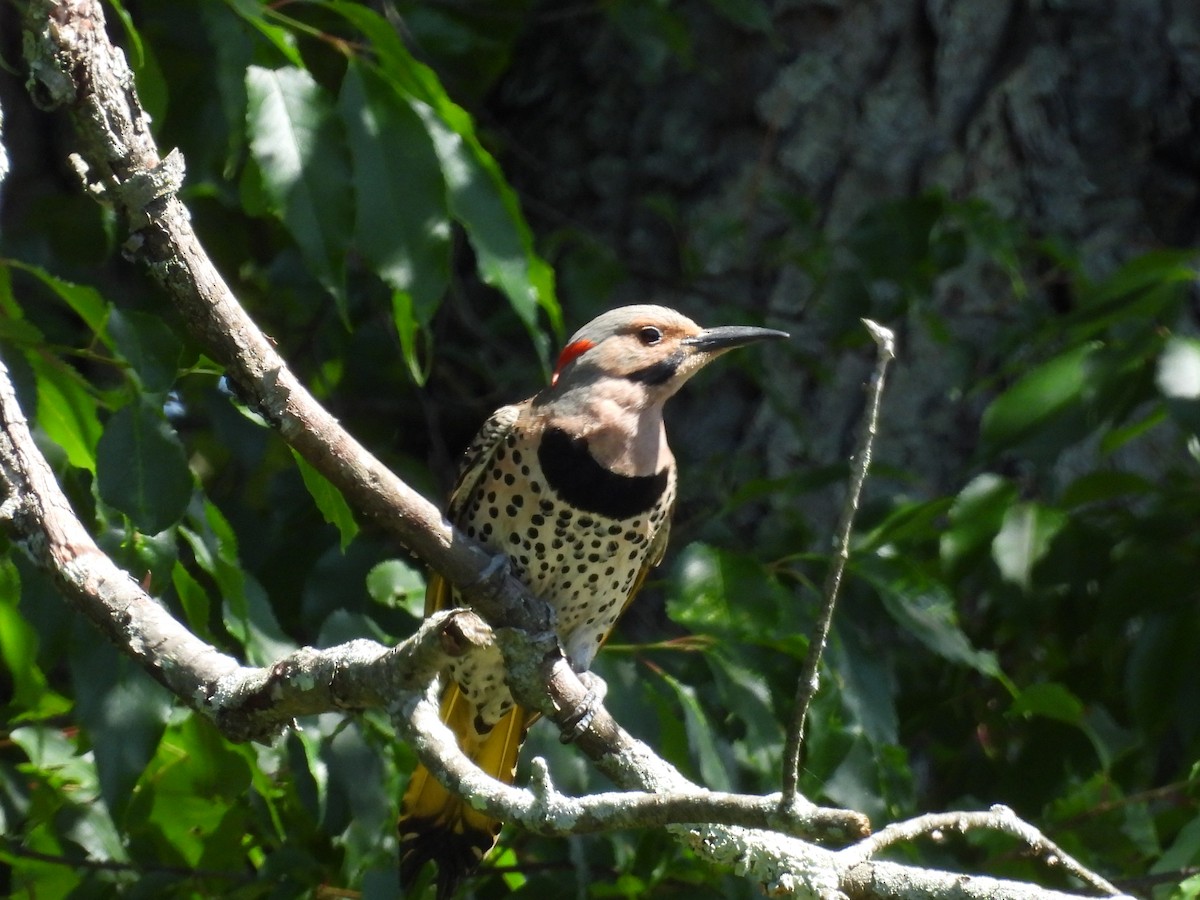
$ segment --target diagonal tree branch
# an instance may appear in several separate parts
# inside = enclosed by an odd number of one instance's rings
[[[324,651],[305,649],[266,669],[246,669],[188,633],[100,552],[71,512],[44,464],[31,463],[15,448],[29,436],[10,390],[0,392],[5,439],[0,439],[0,515],[37,562],[52,571],[64,592],[112,639],[187,703],[210,714],[232,738],[267,738],[296,714],[384,703],[423,761],[503,817],[553,831],[555,808],[587,818],[585,828],[676,822],[669,827],[705,858],[730,865],[774,892],[824,897],[910,895],[914,888],[928,896],[1068,897],[1026,885],[890,864],[760,829],[827,828],[831,820],[846,834],[863,833],[866,820],[854,813],[818,810],[809,804],[781,810],[778,797],[732,799],[702,791],[621,729],[601,707],[578,745],[620,786],[650,792],[620,801],[644,808],[640,816],[616,811],[617,795],[569,800],[556,794],[543,774],[532,793],[483,782],[436,719],[424,687],[461,640],[494,639],[505,655],[511,687],[519,702],[541,711],[561,725],[571,720],[587,692],[558,650],[551,612],[484,549],[457,532],[433,506],[379,463],[313,399],[239,305],[198,242],[175,191],[183,179],[179,154],[159,155],[123,55],[107,39],[100,0],[30,0],[23,4],[32,92],[43,106],[66,109],[83,144],[76,165],[93,193],[112,205],[132,229],[125,250],[145,263],[209,354],[225,367],[242,394],[305,459],[341,490],[351,505],[384,527],[460,589],[485,621],[463,611],[432,620],[412,638],[391,650],[361,641]]]

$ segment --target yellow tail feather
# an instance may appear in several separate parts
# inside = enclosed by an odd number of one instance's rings
[[[401,883],[406,888],[410,886],[425,863],[432,860],[438,867],[438,898],[450,897],[461,881],[493,847],[501,826],[500,822],[474,809],[435,780],[424,766],[417,766],[404,795],[399,825],[401,857]],[[476,733],[466,701],[456,683],[451,683],[443,692],[440,717],[454,733],[464,753],[482,770],[504,783],[512,783],[520,749],[529,726],[535,717],[519,707],[515,707],[484,735]]]

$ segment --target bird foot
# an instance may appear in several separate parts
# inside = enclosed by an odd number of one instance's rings
[[[607,684],[603,679],[591,672],[580,672],[578,676],[588,690],[579,705],[561,725],[560,740],[563,744],[569,744],[579,739],[589,728],[599,707],[607,693]]]

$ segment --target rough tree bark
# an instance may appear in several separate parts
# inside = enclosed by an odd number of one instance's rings
[[[739,305],[770,311],[795,334],[816,367],[836,369],[830,378],[780,372],[779,394],[796,398],[797,417],[785,425],[756,418],[754,428],[733,433],[719,426],[746,405],[733,388],[716,384],[708,397],[679,397],[677,420],[686,437],[769,460],[772,476],[825,463],[840,456],[857,411],[854,388],[864,374],[860,360],[831,358],[817,285],[780,253],[800,228],[777,198],[811,199],[817,223],[834,241],[879,202],[937,189],[954,198],[980,197],[1037,236],[1060,237],[1079,248],[1087,273],[1101,277],[1132,256],[1154,247],[1194,247],[1200,237],[1200,5],[1178,0],[816,0],[769,5],[770,31],[743,29],[721,16],[716,3],[678,6],[693,43],[677,57],[662,53],[665,39],[640,40],[634,23],[597,14],[535,19],[489,107],[514,149],[505,162],[543,233],[569,225],[612,248],[628,270],[618,301],[666,295],[687,308]],[[941,343],[914,317],[899,323],[901,353],[882,427],[880,462],[919,476],[906,486],[931,496],[956,492],[971,455],[986,397],[970,391],[1003,364],[994,336],[1031,301],[1049,311],[1069,302],[1053,281],[1031,283],[1032,300],[1014,298],[1006,277],[980,259],[972,260],[936,284],[928,302],[952,333]],[[811,507],[814,524],[832,520],[829,507]]]

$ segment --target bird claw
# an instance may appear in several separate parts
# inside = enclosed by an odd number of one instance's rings
[[[596,710],[597,696],[595,690],[589,689],[580,705],[562,725],[560,733],[560,742],[567,745],[577,740],[586,732],[594,718]]]
[[[578,740],[589,728],[607,691],[607,685],[601,677],[589,672],[583,672],[578,675],[588,690],[578,706],[561,725],[560,738],[561,743],[568,744]]]

